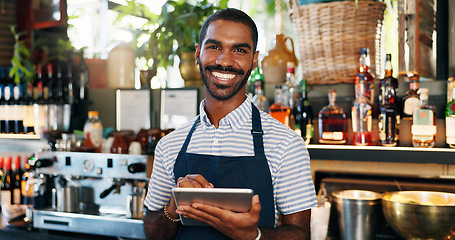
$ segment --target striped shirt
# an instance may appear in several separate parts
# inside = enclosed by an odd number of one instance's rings
[[[309,155],[302,138],[292,130],[282,124],[266,113],[261,111],[261,121],[263,132],[264,151],[267,159],[272,179],[275,208],[275,225],[278,221],[278,213],[285,215],[309,209],[317,204],[313,181],[311,176]],[[197,125],[186,152],[201,154],[223,156],[254,156],[253,138],[251,134],[252,120],[251,100],[247,99],[239,107],[220,120],[218,129],[211,124],[204,110],[205,100],[200,103],[200,121]],[[176,184],[173,171],[176,158],[195,120],[165,136],[158,142],[155,152],[155,157],[147,195],[144,201],[145,206],[152,211],[157,211],[167,204],[171,196],[171,190]]]

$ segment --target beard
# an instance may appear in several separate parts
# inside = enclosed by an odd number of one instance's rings
[[[246,84],[250,75],[252,66],[250,68],[246,73],[241,69],[237,69],[230,67],[223,67],[220,65],[209,65],[204,68],[200,61],[199,63],[200,73],[203,81],[209,94],[214,98],[220,100],[225,100],[230,98],[237,94]],[[239,74],[243,75],[243,78],[236,82],[232,84],[228,85],[213,83],[208,81],[207,71],[212,71],[214,70],[225,71],[230,72],[235,74]]]

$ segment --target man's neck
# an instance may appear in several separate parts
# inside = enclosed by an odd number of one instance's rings
[[[217,128],[219,127],[219,121],[231,112],[235,110],[237,108],[245,101],[246,97],[242,98],[233,98],[225,100],[222,100],[216,99],[211,96],[210,96],[208,92],[206,92],[205,106],[205,110],[208,118],[213,125]]]

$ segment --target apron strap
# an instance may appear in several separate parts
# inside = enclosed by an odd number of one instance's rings
[[[188,134],[186,139],[180,151],[180,152],[185,153],[187,150],[187,148],[191,139],[192,135],[196,128],[196,127],[200,120],[200,116],[198,115],[191,129]]]
[[[263,132],[261,122],[260,113],[257,107],[252,103],[251,102],[252,108],[252,128],[251,133],[253,137],[253,141],[254,147],[255,156],[265,156],[263,144]]]

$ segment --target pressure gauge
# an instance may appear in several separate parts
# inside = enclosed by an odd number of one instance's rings
[[[94,161],[90,159],[86,159],[83,163],[83,169],[87,172],[92,171],[94,167]]]

